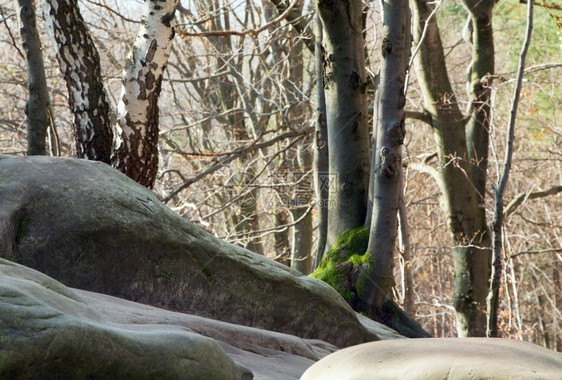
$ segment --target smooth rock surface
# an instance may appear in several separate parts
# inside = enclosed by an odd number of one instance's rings
[[[252,373],[234,362],[214,340],[188,331],[184,328],[168,325],[130,325],[108,323],[92,308],[71,291],[58,282],[31,269],[0,259],[0,378],[5,379],[226,379],[252,379]]]
[[[227,323],[196,316],[164,310],[102,294],[76,289],[71,289],[91,308],[106,321],[121,324],[168,324],[184,327],[199,334],[215,339],[228,355],[234,360],[252,371],[255,379],[270,380],[284,380],[299,379],[305,370],[318,360],[337,350],[335,346],[323,341],[302,339],[295,336]]]
[[[306,276],[274,261],[217,239],[178,215],[161,203],[154,193],[105,164],[86,160],[45,157],[23,157],[0,156],[0,256],[41,271],[68,286],[111,295],[167,309],[298,336],[304,338],[323,340],[342,347],[379,339],[372,327],[365,327],[344,300],[326,283]]]
[[[446,339],[426,338],[424,339],[390,340],[367,343],[344,349],[329,355],[312,366],[302,376],[301,380],[348,380],[371,379],[384,380],[388,379],[429,380],[467,380],[471,379],[490,380],[558,380],[562,379],[562,354],[526,342],[504,339],[469,338],[459,339],[452,338]]]

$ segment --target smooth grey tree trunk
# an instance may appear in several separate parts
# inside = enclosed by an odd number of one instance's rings
[[[453,300],[456,313],[458,335],[462,337],[469,336],[485,336],[486,322],[485,317],[489,272],[489,254],[490,240],[485,218],[484,209],[480,206],[477,192],[471,181],[472,169],[468,147],[473,145],[466,138],[466,122],[463,117],[448,77],[442,45],[435,16],[429,17],[434,7],[426,0],[412,0],[414,44],[419,44],[422,36],[422,30],[426,27],[425,37],[421,43],[420,49],[414,61],[425,104],[425,111],[429,116],[437,148],[439,160],[437,168],[431,170],[441,190],[443,199],[442,206],[445,212],[453,243],[454,271],[454,289]]]
[[[112,160],[112,165],[137,182],[149,188],[153,187],[156,178],[158,167],[158,146],[159,114],[158,101],[161,90],[162,78],[168,59],[174,34],[176,0],[159,1],[155,0],[144,0],[143,16],[140,30],[125,62],[123,74],[123,82],[117,115],[115,151]]]
[[[366,215],[368,182],[370,166],[370,149],[368,128],[367,89],[367,81],[365,69],[364,44],[362,29],[362,0],[339,1],[317,0],[317,8],[324,29],[322,49],[322,80],[325,92],[328,147],[329,153],[329,173],[330,179],[329,196],[327,237],[326,248],[332,247],[341,233],[364,224]]]
[[[472,45],[472,59],[468,72],[468,84],[470,100],[469,110],[470,116],[466,129],[469,155],[472,165],[472,182],[476,189],[480,205],[484,205],[486,189],[488,160],[490,119],[491,115],[490,110],[491,83],[488,82],[490,75],[494,73],[494,46],[492,22],[492,10],[496,0],[463,0],[464,7],[468,10],[471,24],[470,30],[471,32],[470,41]]]
[[[17,11],[22,42],[22,46],[26,56],[28,85],[29,95],[25,111],[27,118],[27,155],[46,155],[46,137],[49,124],[49,98],[41,47],[41,43],[37,29],[36,20],[36,16],[33,1],[29,0],[14,1]]]
[[[410,24],[410,11],[407,0],[383,2],[383,15],[382,58],[376,120],[374,126],[375,148],[372,153],[371,165],[375,166],[370,180],[373,182],[372,210],[369,240],[367,251],[370,255],[368,281],[363,288],[358,289],[369,306],[378,309],[391,297],[391,289],[394,284],[393,275],[393,265],[397,233],[399,200],[402,189],[402,147],[405,135],[405,81],[411,45]]]
[[[78,157],[110,163],[113,135],[110,123],[109,108],[102,80],[99,55],[81,14],[76,0],[59,1],[53,0],[43,0],[43,16],[45,20],[48,33],[53,43],[60,69],[66,82],[69,98],[69,105],[74,118],[74,127],[76,143],[76,153]]]
[[[314,172],[318,222],[318,243],[315,262],[315,268],[319,266],[321,260],[326,249],[327,243],[328,211],[329,188],[330,184],[329,167],[329,153],[325,95],[322,76],[322,41],[323,27],[320,17],[316,14],[315,21],[315,55],[316,77],[316,110],[315,133],[314,166]]]
[[[373,157],[370,161],[369,136],[367,128],[368,111],[366,105],[366,81],[363,39],[363,10],[361,1],[332,1],[318,0],[317,5],[324,28],[322,51],[322,79],[326,97],[330,178],[328,212],[328,237],[326,254],[337,274],[333,279],[321,270],[317,275],[339,289],[346,300],[354,309],[410,337],[424,337],[431,336],[391,300],[391,289],[393,282],[392,265],[397,233],[398,194],[401,190],[401,151],[405,130],[405,81],[410,43],[410,11],[406,0],[384,3],[384,37],[382,45],[383,60],[378,99],[380,106],[374,105],[378,110]],[[368,222],[366,216],[370,172],[373,192],[372,213],[368,243],[361,232]],[[326,268],[329,263],[322,261],[320,268]]]

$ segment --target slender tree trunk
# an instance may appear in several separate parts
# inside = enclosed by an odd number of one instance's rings
[[[112,160],[115,167],[139,183],[149,188],[153,188],[158,168],[158,144],[159,116],[158,101],[161,89],[162,79],[169,55],[174,34],[176,0],[159,1],[155,0],[145,0],[143,10],[143,16],[140,30],[125,62],[123,74],[123,84],[118,109],[118,121],[116,125],[116,147]]]
[[[468,86],[471,99],[469,112],[471,116],[466,129],[469,155],[472,165],[472,182],[477,192],[479,202],[483,208],[486,189],[489,140],[489,129],[491,121],[490,104],[491,86],[488,82],[489,76],[494,73],[494,46],[492,22],[492,10],[497,0],[462,0],[470,15],[471,26],[469,29],[471,34],[469,39],[472,45],[472,61],[469,68]]]
[[[367,251],[370,255],[369,280],[365,287],[362,298],[372,307],[379,309],[390,297],[393,284],[393,268],[398,222],[397,217],[400,193],[403,192],[401,179],[402,165],[402,147],[405,134],[405,117],[404,108],[406,100],[404,90],[411,43],[410,28],[410,11],[407,0],[383,2],[383,13],[382,60],[380,72],[380,83],[378,113],[374,126],[374,134],[376,138],[376,150],[373,150],[371,165],[375,166],[373,181],[373,200],[369,240]]]
[[[402,263],[401,263],[403,298],[404,305],[403,306],[405,312],[410,316],[414,316],[415,312],[414,295],[414,284],[413,275],[411,267],[412,256],[410,240],[410,230],[407,215],[407,211],[404,192],[404,179],[401,177],[401,187],[402,189],[399,195],[399,207],[398,211],[399,233],[399,247]]]
[[[316,93],[317,97],[315,130],[314,171],[316,197],[318,216],[318,245],[316,254],[315,267],[318,267],[321,260],[326,249],[327,241],[328,213],[328,202],[330,181],[330,177],[328,172],[329,154],[326,114],[326,105],[322,74],[322,33],[323,29],[321,20],[317,14],[315,20],[316,27],[315,32],[315,54],[316,76]]]
[[[553,345],[554,345],[553,349],[558,352],[562,352],[562,322],[560,319],[559,314],[562,309],[562,281],[560,281],[560,277],[561,265],[553,265],[552,270],[552,283],[554,286],[554,306],[552,310],[552,318],[554,321],[554,331],[559,332],[554,336]]]
[[[291,267],[305,274],[310,274],[312,265],[312,215],[309,207],[312,200],[313,191],[311,174],[313,163],[313,155],[311,150],[312,142],[310,138],[304,137],[299,143],[289,168],[295,175],[295,187],[293,191],[293,199],[294,203],[290,209],[295,224],[292,228],[293,241],[291,256]],[[287,60],[292,64],[288,67],[289,74],[284,82],[284,88],[290,89],[303,83],[304,75],[304,43],[299,39],[293,45],[287,55]],[[299,95],[289,90],[285,94],[290,105],[287,123],[298,130],[305,127],[307,122],[305,118],[306,110],[303,102]],[[302,13],[304,1],[300,0],[292,9],[291,13],[293,18]]]
[[[61,1],[51,0],[43,0],[43,15],[47,27],[47,31],[54,45],[60,69],[64,76],[68,91],[70,108],[74,118],[74,126],[76,142],[76,153],[78,157],[110,163],[113,136],[109,116],[109,108],[102,80],[99,55],[84,21],[80,13],[76,0]]]
[[[311,254],[312,250],[312,236],[313,232],[312,219],[312,214],[309,212],[308,207],[298,207],[292,211],[293,219],[296,220],[303,219],[293,228],[293,241],[291,263],[291,267],[307,275],[312,271],[312,258]]]
[[[317,7],[324,29],[322,52],[323,84],[325,92],[328,139],[330,181],[334,180],[335,184],[330,184],[329,197],[327,240],[327,248],[335,243],[341,233],[364,224],[366,215],[369,168],[369,144],[367,100],[367,82],[366,78],[362,26],[362,0],[337,1],[317,0]]]
[[[310,177],[310,173],[312,170],[312,163],[313,159],[310,147],[311,143],[309,139],[304,138],[300,143],[297,152],[297,156],[299,171],[301,175],[306,176],[297,187],[294,199],[296,200],[296,207],[292,208],[291,211],[294,221],[302,220],[293,227],[293,242],[291,262],[291,267],[305,274],[310,274],[312,267],[312,237],[313,233],[312,216],[309,207],[312,197],[311,181],[305,180]]]
[[[36,17],[33,0],[19,0],[14,2],[16,6],[20,28],[20,33],[22,40],[22,46],[26,56],[29,96],[25,111],[27,118],[27,155],[46,155],[46,140],[47,130],[49,123],[49,98],[45,75],[41,44],[36,24]]]
[[[485,336],[485,312],[489,273],[489,252],[490,242],[483,208],[479,205],[477,192],[471,181],[471,168],[468,151],[464,120],[448,77],[443,50],[436,19],[429,16],[434,8],[425,0],[412,0],[412,7],[414,14],[414,44],[421,44],[419,52],[415,58],[415,63],[426,109],[430,116],[438,151],[439,163],[436,173],[436,177],[443,196],[442,204],[448,221],[448,225],[453,241],[454,270],[455,274],[453,299],[456,312],[458,336]],[[420,41],[424,27],[427,27],[424,40]]]
[[[504,165],[498,186],[494,190],[495,205],[494,210],[494,217],[492,223],[493,242],[491,276],[490,288],[487,300],[487,337],[497,337],[498,333],[497,318],[498,314],[499,294],[502,272],[502,263],[501,254],[503,245],[502,236],[502,227],[504,215],[503,202],[503,195],[508,182],[511,167],[513,151],[515,128],[515,122],[524,72],[526,55],[530,44],[533,26],[533,0],[527,0],[527,25],[525,38],[519,60],[519,66],[516,85],[513,92],[512,101],[512,105],[508,125],[508,133],[504,163]]]
[[[289,227],[283,227],[289,224],[290,216],[285,206],[282,202],[279,202],[275,215],[275,227],[279,229],[278,231],[274,232],[274,248],[276,261],[289,266],[291,265],[291,249],[289,239]]]

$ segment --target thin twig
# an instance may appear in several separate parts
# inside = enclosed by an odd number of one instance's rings
[[[277,24],[284,20],[288,16],[292,9],[297,3],[300,0],[294,0],[284,12],[280,16],[258,28],[252,29],[247,29],[242,31],[230,30],[213,31],[197,32],[186,32],[181,33],[187,36],[200,36],[204,37],[219,36],[229,36],[233,35],[238,36],[244,36],[249,34],[255,36],[264,31],[272,26]]]
[[[25,56],[19,48],[19,47],[12,33],[7,21],[10,16],[6,17],[4,15],[3,8],[4,7],[0,6],[0,15],[2,18],[2,20],[5,24],[13,46],[17,51],[23,60],[26,60]]]
[[[524,42],[522,48],[520,55],[516,86],[514,88],[512,99],[512,105],[508,125],[508,134],[505,154],[504,165],[498,186],[493,191],[495,200],[494,205],[494,216],[491,229],[493,236],[491,278],[489,292],[487,299],[487,327],[486,336],[495,338],[498,334],[498,314],[499,292],[501,277],[502,265],[501,252],[503,248],[502,233],[502,225],[504,217],[503,199],[503,195],[508,182],[512,161],[515,130],[515,123],[525,68],[525,60],[531,39],[533,26],[533,0],[527,0],[527,24]]]
[[[546,190],[531,192],[524,192],[520,193],[505,207],[504,214],[506,218],[511,214],[516,211],[516,209],[528,199],[536,199],[558,194],[558,193],[562,192],[562,186],[554,186]]]
[[[550,248],[548,249],[537,250],[527,251],[523,251],[512,254],[507,258],[512,259],[518,256],[528,254],[534,254],[553,253],[562,253],[562,248]]]
[[[249,151],[253,151],[270,146],[284,139],[293,137],[302,136],[308,134],[313,133],[314,128],[311,127],[296,131],[293,131],[279,135],[272,139],[258,144],[256,139],[251,143],[245,146],[240,147],[232,151],[232,154],[218,161],[214,164],[195,176],[189,178],[181,185],[178,188],[162,199],[163,203],[167,203],[180,192],[204,177],[215,172],[243,154]]]
[[[85,0],[89,3],[96,6],[101,7],[114,14],[125,21],[138,24],[142,22],[140,21],[134,20],[127,17],[116,11],[107,5],[99,2],[97,2],[90,0]]]

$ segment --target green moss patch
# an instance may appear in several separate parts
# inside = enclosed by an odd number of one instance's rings
[[[362,226],[357,228],[351,229],[344,232],[339,236],[336,242],[324,256],[318,268],[311,276],[319,279],[331,285],[352,307],[357,300],[356,295],[356,281],[363,269],[367,267],[370,259],[370,254],[366,252],[369,238],[369,232],[366,227]]]

